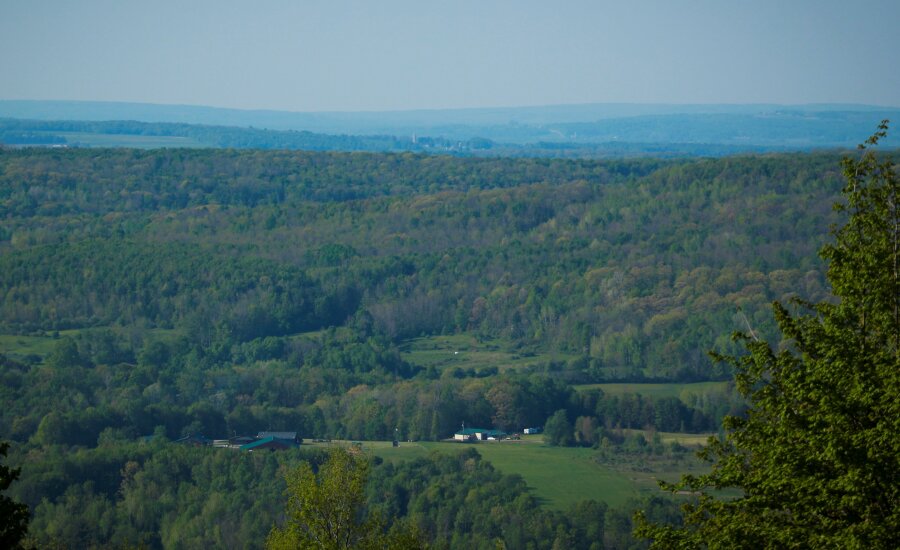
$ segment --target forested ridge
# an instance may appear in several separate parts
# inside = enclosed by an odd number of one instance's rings
[[[0,156],[0,327],[6,342],[33,337],[50,345],[44,354],[9,353],[2,361],[0,434],[14,442],[11,458],[26,464],[12,491],[33,508],[35,529],[46,539],[89,540],[51,523],[78,502],[99,502],[81,513],[108,513],[109,530],[89,544],[141,539],[156,547],[168,541],[146,534],[172,528],[184,509],[164,498],[159,505],[174,507],[142,519],[127,511],[128,481],[170,452],[174,472],[194,460],[171,448],[156,455],[134,441],[151,433],[171,440],[193,432],[215,437],[274,429],[296,430],[306,437],[365,439],[433,439],[449,437],[462,423],[518,430],[565,411],[580,445],[617,440],[616,428],[713,431],[722,415],[743,405],[728,393],[686,404],[676,399],[605,396],[600,390],[574,391],[572,383],[725,380],[731,371],[709,362],[705,352],[737,353],[729,333],[749,328],[772,339],[768,303],[798,294],[813,301],[828,298],[817,253],[837,215],[831,210],[842,184],[837,154],[739,156],[712,160],[580,161],[458,158],[401,154],[210,150],[1,150]],[[471,371],[415,363],[404,351],[409,338],[471,334],[483,347],[500,346],[541,359],[523,368],[505,365]],[[83,457],[94,465],[106,452],[115,455],[109,487],[72,465]],[[515,519],[516,540],[545,540],[528,529],[556,521]],[[245,542],[266,532],[255,523],[230,536]],[[389,498],[401,516],[417,504]],[[578,538],[580,526],[552,536]],[[195,527],[178,524],[180,538]],[[537,503],[520,502],[521,515]],[[472,543],[463,536],[454,547]]]
[[[272,306],[258,308],[257,315],[280,318],[266,334],[238,334],[238,341],[342,325],[350,319],[370,318],[373,331],[392,340],[425,334],[467,331],[581,353],[610,369],[631,369],[615,377],[672,377],[679,367],[693,372],[706,367],[703,351],[734,327],[735,308],[740,306],[755,325],[759,306],[788,292],[823,296],[822,279],[814,261],[823,228],[835,219],[829,208],[839,183],[833,155],[770,156],[662,163],[658,161],[613,162],[458,159],[399,155],[210,151],[27,151],[2,153],[3,285],[2,323],[11,332],[135,324],[182,329],[198,305],[216,310],[224,318],[250,314],[254,306],[280,300],[304,286],[313,314],[280,313]],[[64,297],[68,285],[91,287]]]

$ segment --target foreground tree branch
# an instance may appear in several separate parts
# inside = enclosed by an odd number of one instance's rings
[[[843,160],[845,203],[834,207],[849,214],[847,225],[832,230],[835,241],[821,250],[836,301],[808,305],[806,314],[795,316],[777,302],[773,313],[787,344],[780,352],[768,343],[740,333],[734,337],[744,342],[748,354],[738,357],[713,356],[735,366],[738,389],[752,405],[746,417],[726,417],[724,441],[712,439],[700,455],[713,463],[709,475],[683,477],[679,483],[664,486],[667,490],[696,492],[697,500],[684,506],[684,527],[651,524],[639,513],[636,535],[653,540],[652,548],[900,548],[900,305],[900,219],[898,177],[892,158],[881,160],[869,149],[887,134],[888,121],[883,121],[876,133],[861,146],[861,156]],[[739,490],[739,497],[719,497],[717,489]]]

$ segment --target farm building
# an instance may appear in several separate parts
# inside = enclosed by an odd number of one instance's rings
[[[498,430],[479,428],[465,428],[458,431],[454,434],[454,440],[461,441],[474,441],[478,440],[482,441],[492,439],[500,439],[506,435],[503,431]]]
[[[297,444],[302,444],[302,439],[298,437],[297,431],[262,431],[257,434],[256,439],[259,440],[271,437],[283,440],[290,440]]]
[[[269,436],[247,444],[240,446],[240,450],[244,451],[271,450],[284,450],[297,447],[297,443],[290,439],[283,439],[272,436]]]

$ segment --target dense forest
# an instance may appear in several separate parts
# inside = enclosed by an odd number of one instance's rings
[[[220,437],[269,429],[295,430],[310,438],[435,440],[452,436],[462,422],[513,431],[562,417],[567,430],[556,444],[598,446],[621,440],[618,429],[647,427],[665,431],[714,431],[723,415],[743,407],[732,391],[688,399],[606,394],[572,385],[611,382],[728,380],[732,372],[710,362],[705,352],[738,353],[730,333],[748,329],[774,339],[768,303],[798,294],[813,301],[828,298],[817,252],[836,216],[831,207],[842,185],[838,155],[822,153],[697,160],[618,160],[484,159],[405,154],[219,150],[0,149],[0,328],[6,353],[0,361],[0,437],[13,441],[9,460],[24,467],[11,492],[32,508],[37,540],[87,546],[140,541],[155,547],[182,541],[237,547],[260,544],[278,513],[281,462],[304,458],[306,450],[249,459],[166,444],[188,433]],[[416,520],[429,537],[458,548],[488,541],[479,522],[489,515],[513,548],[561,537],[570,548],[597,539],[622,548],[628,515],[591,502],[565,516],[546,511],[528,495],[521,480],[501,475],[472,453],[374,469],[372,503]],[[535,360],[524,367],[507,365],[465,370],[418,363],[404,351],[409,339],[468,334],[483,347],[499,346]],[[436,479],[457,496],[433,504],[426,495]],[[262,517],[243,527],[239,511],[251,506]],[[460,468],[480,476],[464,492]],[[25,353],[15,342],[40,342],[43,351]],[[671,513],[671,504],[660,502],[660,521]],[[269,495],[246,503],[249,494]]]

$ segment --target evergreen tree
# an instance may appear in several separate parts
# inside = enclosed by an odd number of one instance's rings
[[[639,513],[636,535],[653,540],[653,548],[900,548],[900,302],[900,188],[892,159],[880,160],[867,148],[886,135],[887,120],[867,142],[860,158],[843,160],[845,204],[835,207],[850,214],[846,225],[833,231],[834,241],[820,253],[829,262],[828,277],[836,300],[814,304],[797,302],[809,312],[797,316],[776,301],[773,312],[786,341],[776,349],[753,333],[738,335],[750,353],[740,357],[718,357],[737,367],[737,387],[752,405],[746,417],[727,417],[724,440],[712,440],[700,455],[714,462],[711,474],[685,477],[669,490],[697,492],[697,501],[685,507],[685,526],[675,527],[648,523]],[[708,491],[735,487],[742,492],[738,498],[720,498]]]

